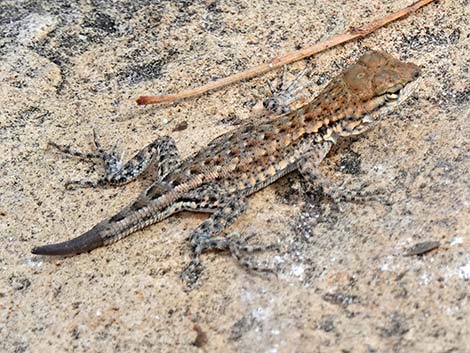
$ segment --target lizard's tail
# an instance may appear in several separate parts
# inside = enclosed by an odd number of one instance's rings
[[[90,230],[80,236],[70,240],[63,242],[41,246],[32,248],[32,254],[43,255],[67,255],[80,253],[89,251],[104,245],[104,242],[100,234],[102,230],[102,224],[98,224]]]
[[[121,210],[120,212],[110,218],[99,223],[87,232],[76,238],[64,242],[36,247],[32,249],[32,254],[45,255],[68,255],[86,252],[102,246],[108,245],[117,241],[149,225],[159,221],[181,210],[181,206],[174,204],[164,208],[158,201],[155,205],[144,203],[139,199],[137,201]]]

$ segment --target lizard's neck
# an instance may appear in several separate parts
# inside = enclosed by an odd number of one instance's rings
[[[292,118],[301,126],[305,133],[313,136],[315,142],[320,142],[329,140],[335,142],[338,136],[347,136],[362,133],[370,127],[370,123],[377,120],[386,102],[384,97],[380,96],[364,101],[352,92],[342,79],[336,78],[311,102],[292,114]]]

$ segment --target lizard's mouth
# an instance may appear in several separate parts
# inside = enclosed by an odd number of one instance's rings
[[[389,105],[394,106],[402,103],[415,91],[420,83],[421,79],[416,79],[405,84],[400,83],[390,88],[384,93],[383,97],[385,98],[385,102]]]
[[[421,80],[415,80],[404,84],[400,83],[395,85],[389,88],[383,93],[377,97],[377,103],[378,101],[377,109],[374,114],[368,114],[361,120],[365,123],[370,123],[379,120],[383,115],[387,114],[398,106],[406,100],[415,90],[420,81]]]
[[[402,84],[397,84],[389,89],[384,95],[386,101],[394,101],[398,100],[404,87]]]

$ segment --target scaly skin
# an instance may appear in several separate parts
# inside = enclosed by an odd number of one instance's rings
[[[402,62],[383,52],[369,52],[329,83],[316,99],[297,110],[280,116],[266,118],[256,123],[248,122],[237,129],[216,138],[196,154],[180,162],[172,138],[163,137],[148,146],[122,168],[116,154],[105,153],[95,138],[98,155],[84,154],[56,146],[65,152],[84,157],[101,157],[105,159],[107,176],[98,182],[87,182],[83,184],[122,184],[134,179],[150,164],[157,164],[156,181],[131,204],[112,217],[101,222],[79,237],[66,242],[38,247],[32,250],[33,254],[52,255],[63,255],[83,252],[112,243],[138,230],[183,210],[213,213],[211,217],[194,230],[190,237],[195,253],[195,259],[190,267],[194,270],[199,263],[199,255],[204,251],[211,249],[229,250],[241,261],[241,251],[249,251],[249,247],[227,237],[217,237],[246,207],[246,197],[296,169],[306,176],[316,175],[316,168],[338,138],[360,134],[366,131],[404,99],[408,96],[412,83],[419,75],[420,70],[415,64]]]

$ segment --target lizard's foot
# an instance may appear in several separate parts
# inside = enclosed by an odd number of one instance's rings
[[[366,202],[375,201],[387,204],[391,203],[382,195],[387,193],[386,191],[378,189],[373,191],[366,190],[367,185],[363,183],[359,187],[353,188],[347,185],[349,183],[344,181],[339,184],[334,184],[324,177],[310,161],[305,161],[299,165],[298,170],[302,176],[306,185],[303,189],[309,194],[314,195],[314,199],[315,203],[320,202],[323,198],[323,196],[327,196],[331,201],[337,205],[343,202]],[[327,154],[327,149],[323,151],[318,150],[317,156],[322,156]]]
[[[203,271],[203,267],[200,261],[200,260],[199,256],[195,255],[195,256],[188,266],[187,266],[181,274],[180,277],[187,287],[189,289],[193,289],[196,285],[199,279],[201,274]]]
[[[274,250],[278,250],[279,248],[278,244],[262,245],[249,245],[248,241],[257,235],[255,234],[241,238],[239,233],[232,233],[222,238],[209,239],[204,240],[195,250],[194,258],[182,273],[181,278],[190,289],[194,287],[198,280],[203,270],[203,267],[200,261],[200,253],[213,250],[222,251],[229,251],[233,257],[241,266],[250,271],[263,272],[267,272],[271,273],[275,272],[275,268],[271,265],[254,260],[252,254],[259,252]]]
[[[377,202],[387,205],[392,203],[385,197],[386,191],[382,189],[370,190],[366,190],[367,184],[362,184],[355,188],[348,187],[346,182],[344,182],[339,185],[333,185],[329,183],[323,183],[316,189],[316,193],[327,197],[336,205],[346,202],[356,203]]]
[[[93,131],[95,152],[83,152],[66,145],[59,145],[51,141],[48,144],[63,153],[71,155],[95,163],[94,160],[98,159],[103,161],[105,165],[105,177],[97,180],[73,180],[65,182],[65,187],[70,190],[78,188],[101,186],[112,182],[113,177],[121,172],[122,168],[122,161],[124,157],[124,151],[119,155],[119,148],[120,142],[116,143],[111,151],[107,151],[103,149],[94,130]]]
[[[257,252],[261,252],[274,250],[278,250],[279,248],[278,244],[260,245],[252,245],[248,244],[249,240],[256,236],[256,234],[249,235],[242,238],[241,239],[240,234],[235,232],[227,236],[227,247],[231,254],[237,261],[241,266],[248,270],[260,272],[274,272],[274,267],[264,263],[260,263],[254,259],[251,255]]]
[[[235,258],[240,265],[249,270],[265,272],[273,272],[274,269],[270,266],[258,263],[254,261],[251,255],[255,253],[271,250],[277,250],[279,246],[275,244],[265,245],[252,245],[248,244],[249,240],[256,236],[256,233],[242,238],[239,233],[234,232],[224,237],[206,240],[204,246],[203,244],[204,251],[213,250],[229,251],[231,255]]]
[[[94,130],[94,144],[96,152],[85,153],[74,149],[69,146],[61,146],[51,141],[49,144],[64,153],[78,157],[87,160],[93,160],[97,159],[104,162],[105,174],[102,178],[95,181],[87,180],[70,181],[66,183],[66,188],[71,189],[82,187],[93,187],[105,185],[122,185],[130,182],[134,180],[151,166],[155,166],[155,180],[161,181],[180,163],[179,154],[174,141],[171,137],[165,136],[160,137],[136,153],[136,154],[123,165],[124,152],[120,153],[119,142],[115,144],[111,151],[106,151],[102,147]]]
[[[264,108],[268,111],[275,114],[284,114],[291,111],[290,104],[308,96],[307,94],[300,94],[300,92],[312,84],[313,80],[303,84],[299,84],[301,80],[309,70],[305,69],[298,74],[291,82],[287,82],[286,75],[287,70],[284,64],[281,78],[276,86],[271,80],[268,84],[272,96],[267,98],[263,102]]]

